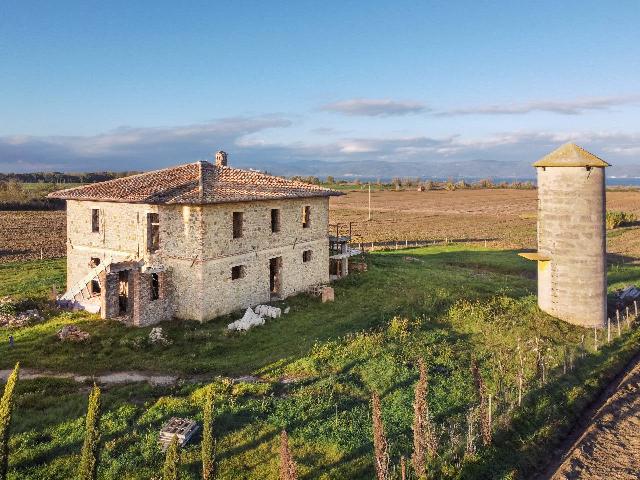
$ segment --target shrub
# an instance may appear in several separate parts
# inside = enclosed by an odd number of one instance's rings
[[[215,473],[215,441],[213,431],[214,399],[212,386],[207,388],[203,412],[203,432],[201,448],[202,448],[202,463],[203,467],[202,476],[203,480],[213,480]]]
[[[6,384],[2,398],[0,401],[0,479],[5,480],[7,476],[8,466],[10,427],[13,404],[13,392],[18,380],[19,372],[19,362],[9,377]]]
[[[90,393],[86,421],[86,428],[84,441],[82,449],[79,471],[79,478],[82,480],[93,480],[97,479],[97,472],[99,457],[100,425],[100,390],[95,384]]]
[[[180,459],[179,452],[178,437],[175,435],[170,443],[166,453],[165,461],[163,469],[163,480],[179,480],[180,477],[179,472],[179,467]]]
[[[389,480],[389,461],[390,463],[388,444],[386,437],[382,420],[380,399],[378,394],[375,391],[372,395],[372,413],[373,431],[374,457],[376,476],[377,480]]]
[[[428,382],[426,365],[421,357],[419,360],[419,379],[415,387],[414,410],[413,433],[413,451],[412,462],[415,473],[421,478],[427,478],[427,457],[434,458],[437,452],[437,440],[432,422],[430,416],[428,401],[427,397],[428,393]]]
[[[297,480],[297,470],[295,462],[293,459],[289,449],[288,436],[285,430],[282,430],[280,438],[280,469],[279,480]]]
[[[607,229],[614,229],[618,227],[630,224],[636,221],[636,215],[630,212],[618,211],[606,211],[606,225]]]

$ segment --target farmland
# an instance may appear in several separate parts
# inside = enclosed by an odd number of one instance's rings
[[[164,461],[156,443],[159,426],[171,416],[188,416],[201,421],[202,388],[209,383],[216,389],[215,418],[220,478],[277,478],[279,429],[287,428],[302,478],[372,478],[370,395],[374,390],[381,394],[383,419],[389,437],[393,465],[411,454],[412,389],[417,377],[416,358],[426,358],[430,378],[429,399],[440,439],[439,454],[430,467],[436,478],[524,478],[540,467],[574,422],[578,414],[635,352],[639,332],[624,328],[620,337],[594,351],[593,333],[558,321],[536,309],[534,265],[516,256],[514,252],[456,245],[369,254],[369,271],[346,278],[336,284],[336,301],[327,305],[303,295],[286,300],[292,312],[244,334],[225,334],[226,317],[206,324],[187,322],[161,324],[171,344],[155,346],[146,341],[150,328],[132,329],[83,313],[64,313],[45,307],[43,283],[55,283],[64,277],[64,261],[46,261],[4,264],[3,277],[12,279],[0,285],[0,296],[9,293],[38,302],[45,313],[45,322],[12,331],[16,347],[0,344],[0,369],[10,367],[19,359],[25,368],[62,372],[100,373],[129,370],[177,373],[183,380],[171,386],[155,387],[142,384],[105,387],[104,441],[100,477],[151,478]],[[10,467],[12,479],[69,478],[77,465],[87,387],[64,379],[22,380],[19,385]],[[471,451],[467,445],[467,423],[477,417],[477,400],[470,368],[473,357],[479,361],[481,373],[494,400],[494,442],[485,448],[475,432]],[[74,324],[92,334],[88,343],[60,343],[53,334],[64,324]],[[610,289],[640,280],[640,266],[611,266]],[[182,451],[183,478],[198,478],[198,440]],[[523,347],[525,384],[523,404],[517,407],[517,345]],[[546,375],[543,380],[536,365],[536,351],[543,351]],[[232,379],[251,374],[259,379],[255,384]],[[562,373],[569,357],[575,368]]]
[[[353,226],[354,240],[365,242],[426,240],[440,242],[445,240],[484,245],[495,248],[536,248],[536,224],[537,190],[499,189],[436,190],[423,192],[411,191],[378,191],[371,189],[372,221],[367,221],[368,211],[368,193],[364,188],[359,191],[352,191],[343,197],[332,198],[330,224],[342,224],[341,233],[348,231],[348,222],[358,222]],[[608,251],[618,256],[640,258],[640,237],[636,226],[609,233]],[[607,191],[607,210],[631,211],[640,217],[640,190],[622,191]]]
[[[536,248],[536,191],[513,189],[465,189],[452,191],[438,190],[421,192],[384,190],[379,192],[374,188],[372,192],[372,221],[368,222],[368,194],[364,189],[348,191],[346,195],[331,199],[330,224],[341,224],[341,234],[348,233],[348,222],[356,222],[353,228],[354,240],[363,242],[384,241],[426,240],[440,242],[446,240],[480,245],[495,248]],[[66,230],[64,211],[0,211],[0,262],[40,258],[41,250],[44,258],[57,258],[65,255]],[[619,257],[640,258],[640,238],[637,227],[626,227],[609,233],[608,250],[615,255],[613,261],[619,261]],[[608,209],[633,212],[640,218],[640,190],[607,191]]]

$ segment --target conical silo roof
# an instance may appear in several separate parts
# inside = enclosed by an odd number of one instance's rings
[[[550,153],[533,164],[534,167],[608,167],[610,164],[579,146],[573,143],[567,143]]]

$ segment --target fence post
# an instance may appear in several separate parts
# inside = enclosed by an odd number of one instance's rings
[[[594,325],[594,344],[595,352],[599,351],[598,350],[598,346],[597,331],[597,327],[598,326]]]
[[[620,337],[621,336],[620,323],[618,319],[617,321],[617,325],[618,337]]]
[[[607,343],[610,343],[611,341],[611,333],[610,324],[610,320],[611,319],[607,318]]]

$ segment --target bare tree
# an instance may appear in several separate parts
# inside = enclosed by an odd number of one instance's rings
[[[428,458],[433,458],[437,453],[437,439],[434,426],[430,416],[428,401],[428,376],[426,366],[424,361],[421,357],[418,362],[419,368],[419,379],[415,387],[414,408],[413,435],[413,448],[412,463],[414,470],[419,477],[426,477],[427,473],[427,462]]]
[[[373,392],[372,397],[372,410],[373,432],[374,453],[375,467],[377,480],[389,480],[389,465],[390,459],[388,443],[385,435],[381,412],[381,404],[379,396],[376,392]]]
[[[297,480],[297,468],[289,449],[288,436],[285,429],[283,429],[280,436],[280,474],[279,476],[280,480]]]

